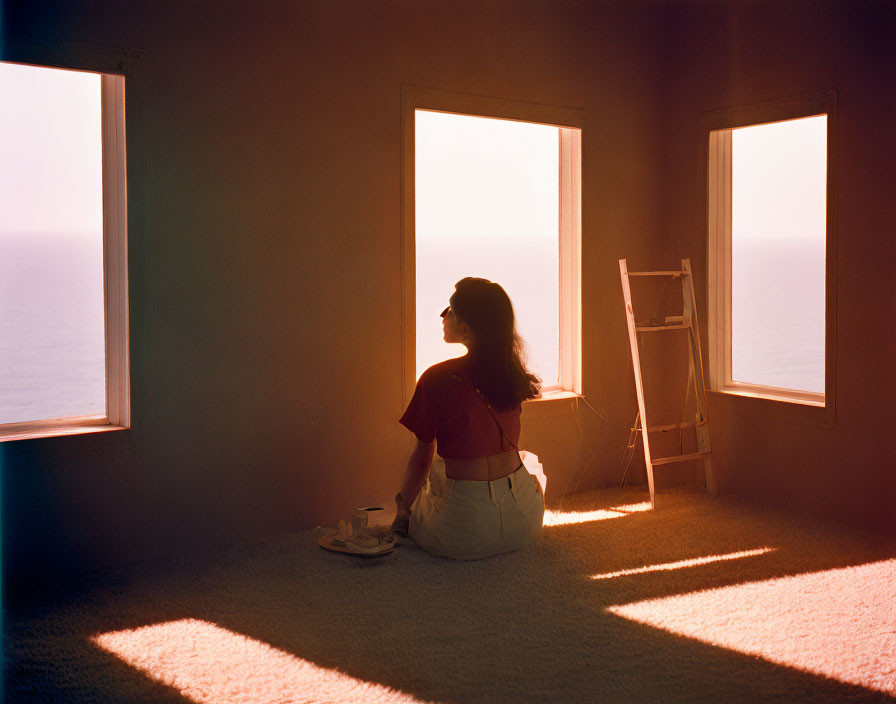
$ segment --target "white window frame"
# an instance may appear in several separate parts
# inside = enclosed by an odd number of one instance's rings
[[[5,48],[0,61],[44,68],[82,70],[101,74],[103,245],[106,389],[106,413],[66,418],[53,418],[26,422],[0,424],[0,442],[36,438],[99,432],[129,428],[131,424],[128,292],[128,224],[126,127],[125,122],[125,57],[110,50],[78,46],[74,52],[61,52],[79,54],[77,67],[58,55],[60,49],[9,44]]]
[[[415,386],[416,351],[415,160],[415,110],[428,110],[477,117],[495,118],[549,125],[559,128],[559,216],[558,235],[559,257],[559,385],[542,387],[542,396],[529,403],[582,396],[581,250],[582,134],[584,127],[584,110],[519,102],[404,85],[402,91],[402,266],[403,394],[405,405],[409,402]]]
[[[836,364],[836,224],[837,220],[836,167],[837,95],[835,89],[817,93],[739,108],[718,111],[704,116],[707,153],[707,322],[710,391],[729,397],[752,399],[746,403],[761,403],[768,409],[830,428],[834,423]],[[731,307],[732,301],[732,129],[827,114],[827,182],[825,304],[825,388],[823,394],[741,382],[732,379]]]

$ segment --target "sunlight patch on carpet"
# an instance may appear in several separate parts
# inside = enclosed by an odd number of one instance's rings
[[[608,573],[592,575],[591,579],[596,580],[609,579],[618,577],[658,571],[667,571],[723,561],[763,555],[778,548],[765,547],[757,549],[725,554],[695,558],[674,562],[650,565]]]
[[[588,511],[571,511],[567,512],[548,509],[545,509],[543,525],[547,527],[574,524],[622,517],[634,513],[652,510],[649,501],[636,504],[632,504],[603,509]]]
[[[896,559],[862,565],[749,583],[612,607],[608,610],[625,618],[783,665],[894,695],[896,689]]]
[[[281,704],[285,702],[344,702],[407,703],[421,701],[383,685],[357,679],[333,669],[324,668],[267,644],[202,620],[184,619],[144,627],[96,635],[92,639],[96,644],[152,678],[176,689],[186,697],[199,704]]]

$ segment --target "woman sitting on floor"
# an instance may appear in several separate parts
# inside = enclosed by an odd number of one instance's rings
[[[540,535],[544,511],[544,499],[540,483],[525,469],[519,453],[521,402],[538,395],[540,379],[528,372],[520,358],[521,341],[516,332],[512,304],[502,286],[484,279],[466,278],[459,282],[442,316],[445,342],[461,342],[468,350],[464,356],[433,365],[421,375],[411,401],[400,422],[416,435],[417,442],[407,465],[400,493],[396,496],[397,516],[392,530],[405,531],[422,548],[434,554],[461,559],[478,559],[523,548]],[[444,462],[433,463],[435,449]]]

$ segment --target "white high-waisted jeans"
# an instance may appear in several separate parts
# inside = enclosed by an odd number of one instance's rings
[[[521,549],[536,539],[541,534],[544,510],[544,498],[539,481],[522,466],[511,475],[492,481],[454,480],[446,476],[444,462],[438,457],[433,463],[429,476],[411,508],[409,524],[409,536],[422,548],[433,554],[458,559],[474,560]]]

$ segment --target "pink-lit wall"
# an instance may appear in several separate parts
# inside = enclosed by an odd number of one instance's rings
[[[891,439],[896,397],[893,369],[896,356],[896,334],[890,322],[896,311],[891,269],[896,258],[896,204],[894,200],[896,152],[896,6],[889,2],[763,2],[675,3],[663,9],[673,40],[665,67],[663,245],[672,257],[678,250],[692,252],[698,281],[697,300],[705,295],[705,167],[701,162],[701,113],[835,88],[839,94],[838,149],[839,179],[836,189],[839,210],[837,266],[836,421],[833,429],[778,420],[769,410],[747,400],[711,395],[709,408],[714,452],[721,490],[860,525],[896,529],[896,446]]]
[[[550,476],[548,494],[619,482],[619,455],[634,404],[615,258],[654,247],[659,226],[662,33],[656,10],[642,4],[454,1],[160,2],[133,2],[4,2],[3,31],[8,42],[68,42],[146,49],[141,85],[130,84],[129,104],[145,107],[141,185],[131,193],[132,215],[140,220],[131,233],[133,431],[2,444],[4,569],[13,586],[89,569],[211,549],[238,541],[335,523],[355,506],[394,495],[410,448],[410,434],[396,422],[402,412],[401,315],[401,85],[408,84],[501,98],[586,109],[583,261],[585,389],[592,404],[610,413],[608,428],[584,408],[585,448],[568,402],[527,410],[523,444],[539,454]],[[583,472],[590,448],[599,461]]]
[[[891,3],[833,2],[510,2],[386,0],[382,2],[86,2],[4,2],[2,29],[6,40],[82,43],[146,49],[141,104],[145,109],[140,185],[130,197],[141,222],[131,233],[133,431],[1,445],[4,575],[12,591],[89,569],[208,550],[240,541],[333,523],[353,506],[394,493],[409,449],[409,436],[396,422],[401,413],[401,84],[585,109],[583,220],[583,361],[585,394],[610,417],[606,425],[583,406],[584,445],[569,403],[526,408],[522,444],[540,454],[549,478],[548,495],[619,483],[621,451],[636,407],[616,259],[627,256],[631,270],[668,268],[687,255],[695,265],[698,301],[705,296],[705,225],[700,113],[836,86],[840,95],[840,248],[837,424],[833,430],[784,424],[712,400],[711,421],[721,488],[812,513],[893,529],[895,461],[887,423],[893,415],[894,299],[890,273],[894,251],[894,11]],[[659,485],[694,479],[693,467],[670,471]],[[659,392],[652,408],[673,412],[679,403]],[[647,353],[645,361],[659,372],[676,360]],[[597,462],[582,471],[593,450]]]

